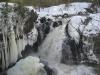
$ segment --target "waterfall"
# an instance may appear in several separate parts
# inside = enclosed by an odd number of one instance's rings
[[[65,36],[64,29],[66,25],[61,25],[63,26],[60,26],[56,28],[48,34],[45,40],[41,46],[39,47],[39,51],[40,57],[41,57],[48,60],[51,64],[52,63],[60,62],[61,56],[62,45],[63,41],[65,38]]]
[[[0,43],[0,47],[3,47],[0,50],[0,67],[3,71],[4,73],[6,70],[8,75],[17,75],[15,74],[24,75],[97,75],[96,70],[93,66],[96,65],[99,63],[98,57],[95,55],[94,48],[94,37],[96,37],[97,33],[100,33],[100,25],[99,27],[100,21],[100,14],[94,13],[96,14],[89,14],[95,12],[94,7],[92,11],[91,3],[83,3],[82,7],[80,3],[72,3],[67,6],[65,4],[58,6],[49,7],[44,10],[40,12],[34,12],[35,8],[29,7],[28,6],[24,7],[20,5],[14,4],[16,5],[10,4],[10,5],[6,3],[1,3],[0,8],[0,25],[1,23],[0,29],[0,33],[1,33],[0,37],[2,36],[4,38],[0,38]],[[91,10],[89,12],[88,8],[89,9]],[[49,11],[50,13],[46,12]],[[93,65],[92,67],[91,64]]]
[[[41,59],[43,59],[48,62],[51,67],[56,70],[57,71],[55,71],[57,75],[75,75],[73,74],[78,75],[85,75],[83,74],[88,75],[96,75],[92,67],[90,67],[83,65],[77,65],[79,66],[75,65],[69,65],[61,63],[62,53],[62,48],[63,50],[62,46],[64,42],[65,38],[66,40],[65,29],[66,25],[61,25],[63,26],[60,26],[56,28],[51,32],[50,32],[46,38],[43,43],[39,48],[39,55]],[[70,58],[69,60],[71,60]],[[67,62],[67,59],[66,60]]]

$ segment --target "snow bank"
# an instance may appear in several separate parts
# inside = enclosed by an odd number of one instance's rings
[[[40,59],[36,57],[29,56],[26,58],[21,60],[12,68],[8,70],[7,75],[46,75],[46,73],[44,69],[43,70],[44,65],[42,63],[38,63],[40,62]]]
[[[85,3],[76,2],[75,3],[71,3],[67,5],[68,4],[62,4],[57,6],[53,6],[45,8],[41,8],[39,12],[38,9],[36,10],[37,12],[40,16],[53,15],[61,15],[65,13],[70,14],[78,14],[80,12],[85,13],[88,11],[85,9],[90,7],[92,3],[87,3],[83,2]]]

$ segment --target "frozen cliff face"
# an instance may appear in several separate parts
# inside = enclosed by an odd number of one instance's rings
[[[28,58],[22,59],[15,65],[15,66],[8,70],[7,75],[46,75],[46,72],[43,67],[45,66],[41,63],[40,62],[39,58],[30,56],[26,57]]]
[[[1,60],[0,66],[1,64],[0,68],[4,69],[3,70],[16,63],[17,60],[23,56],[21,54],[22,50],[24,50],[26,45],[28,44],[32,46],[33,46],[33,45],[37,40],[38,33],[36,28],[35,26],[35,22],[37,18],[37,16],[36,12],[33,11],[35,10],[30,10],[29,8],[25,8],[25,7],[20,5],[11,3],[7,3],[1,2],[0,5],[0,31],[3,36],[1,37],[0,38],[3,38],[1,42],[0,40],[0,43],[3,43],[3,45],[1,45],[2,49],[0,53],[1,55],[0,61]]]

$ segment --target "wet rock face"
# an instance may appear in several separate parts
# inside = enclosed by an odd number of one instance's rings
[[[98,35],[98,36],[94,38],[94,52],[99,59],[100,62],[100,35]]]
[[[3,35],[4,34],[0,33],[0,40],[2,43],[3,39]]]

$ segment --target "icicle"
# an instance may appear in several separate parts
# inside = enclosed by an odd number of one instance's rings
[[[10,63],[12,64],[16,62],[18,58],[18,56],[17,45],[15,39],[15,34],[13,29],[12,28],[13,28],[12,26],[10,33],[9,37],[10,49]]]

